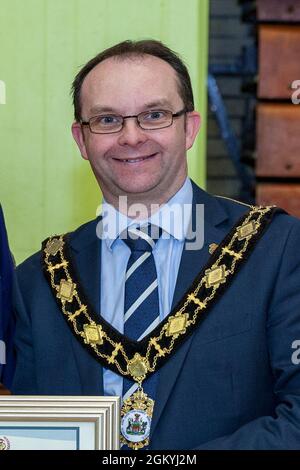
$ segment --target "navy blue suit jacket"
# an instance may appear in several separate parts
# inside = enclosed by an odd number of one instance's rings
[[[281,212],[275,217],[235,279],[201,325],[160,370],[159,382],[151,432],[151,449],[300,449],[300,367],[292,362],[292,343],[300,337],[300,221]],[[56,303],[42,272],[39,252],[18,267],[19,290],[16,295],[16,307],[18,318],[16,343],[18,354],[18,360],[13,392],[20,394],[83,395],[103,395],[102,368],[72,334]],[[194,185],[194,204],[205,204],[205,245],[198,251],[183,251],[173,302],[174,307],[209,258],[209,244],[220,242],[247,209],[244,205],[221,198],[213,197]],[[96,221],[91,221],[71,234],[71,250],[82,284],[93,307],[99,312],[100,264],[100,243],[96,236]]]
[[[2,362],[3,351],[0,352],[0,382],[4,384],[7,388],[10,388],[12,383],[15,365],[15,360],[13,348],[14,322],[12,303],[12,298],[13,278],[14,274],[13,269],[13,260],[9,248],[5,224],[4,218],[1,206],[0,207],[0,340],[4,342],[0,344],[1,349],[5,343],[4,356],[5,361]]]

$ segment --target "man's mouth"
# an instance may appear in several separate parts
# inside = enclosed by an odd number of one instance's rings
[[[128,164],[138,163],[143,161],[148,160],[155,157],[157,154],[157,152],[152,154],[151,155],[138,157],[139,158],[133,158],[125,159],[113,158],[113,159],[118,161],[122,163],[130,163]]]

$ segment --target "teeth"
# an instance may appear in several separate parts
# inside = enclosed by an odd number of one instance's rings
[[[118,159],[118,160],[122,162],[131,163],[135,163],[143,161],[154,156],[156,154],[151,154],[151,155],[144,157],[142,157],[134,159],[122,159],[124,160]]]
[[[144,158],[133,159],[123,160],[126,162],[130,163],[134,163],[142,161],[146,159],[147,158],[149,157],[142,157]]]

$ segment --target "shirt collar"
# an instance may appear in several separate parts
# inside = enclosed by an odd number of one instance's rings
[[[101,237],[105,242],[109,250],[112,250],[112,245],[122,232],[131,226],[138,226],[150,223],[158,226],[162,228],[163,232],[162,238],[168,238],[170,235],[174,238],[181,241],[186,238],[192,210],[193,191],[190,179],[187,177],[184,184],[170,200],[148,219],[141,220],[137,221],[126,216],[112,206],[103,199],[102,206],[102,232]]]

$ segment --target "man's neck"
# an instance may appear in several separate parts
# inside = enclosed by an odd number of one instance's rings
[[[149,218],[154,214],[176,194],[180,189],[183,185],[185,181],[185,178],[179,185],[167,193],[160,195],[155,196],[151,195],[151,198],[144,194],[125,194],[118,197],[113,197],[110,195],[104,195],[106,202],[112,205],[116,210],[130,218],[137,220],[145,220]]]

